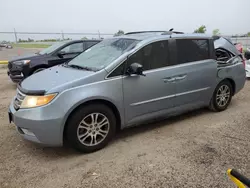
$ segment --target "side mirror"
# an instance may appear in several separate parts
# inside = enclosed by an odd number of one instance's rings
[[[63,58],[64,54],[65,55],[67,54],[63,51],[59,51],[57,54],[57,55],[59,58]]]
[[[143,73],[143,66],[141,64],[137,63],[132,63],[128,68],[126,72],[128,75],[135,74],[143,76],[147,76],[144,74]]]

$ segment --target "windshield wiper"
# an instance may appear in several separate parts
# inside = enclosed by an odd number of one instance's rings
[[[91,71],[95,71],[89,67],[76,65],[74,64],[70,64],[66,63],[64,64],[63,65],[63,66],[68,67],[79,69],[84,70]]]

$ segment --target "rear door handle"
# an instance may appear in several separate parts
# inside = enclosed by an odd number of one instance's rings
[[[164,83],[173,82],[175,81],[175,78],[173,77],[169,77],[171,78],[165,78],[163,79]]]

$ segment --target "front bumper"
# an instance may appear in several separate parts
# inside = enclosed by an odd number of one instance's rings
[[[34,108],[30,109],[20,109],[16,111],[13,106],[13,100],[11,104],[10,103],[9,111],[11,115],[11,118],[13,122],[16,126],[19,133],[24,139],[37,143],[48,146],[62,146],[63,144],[63,118],[58,116],[58,114],[52,109],[47,106]]]
[[[7,73],[9,77],[10,77],[13,82],[18,83],[23,80],[23,79],[29,75],[29,65],[17,65],[12,62],[9,62],[8,65],[8,69]]]
[[[11,79],[14,83],[18,83],[22,81],[24,78],[24,76],[22,72],[18,72],[14,73],[13,72],[11,73],[8,69],[7,74]]]

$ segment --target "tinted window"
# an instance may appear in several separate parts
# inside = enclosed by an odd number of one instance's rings
[[[76,53],[83,52],[83,43],[73,43],[75,44],[71,44],[61,50],[62,51],[66,53]]]
[[[179,64],[196,61],[202,60],[209,59],[209,47],[208,40],[202,39],[178,39],[176,40],[177,54],[177,63]]]
[[[168,43],[167,41],[162,41],[158,42],[152,43],[144,47],[130,57],[128,61],[128,65],[130,65],[133,63],[138,63],[142,65],[143,65],[143,69],[146,70],[154,69],[164,67],[170,65],[169,62]]]
[[[115,69],[108,77],[113,77],[123,75],[124,71],[124,64],[126,63],[123,63]]]

